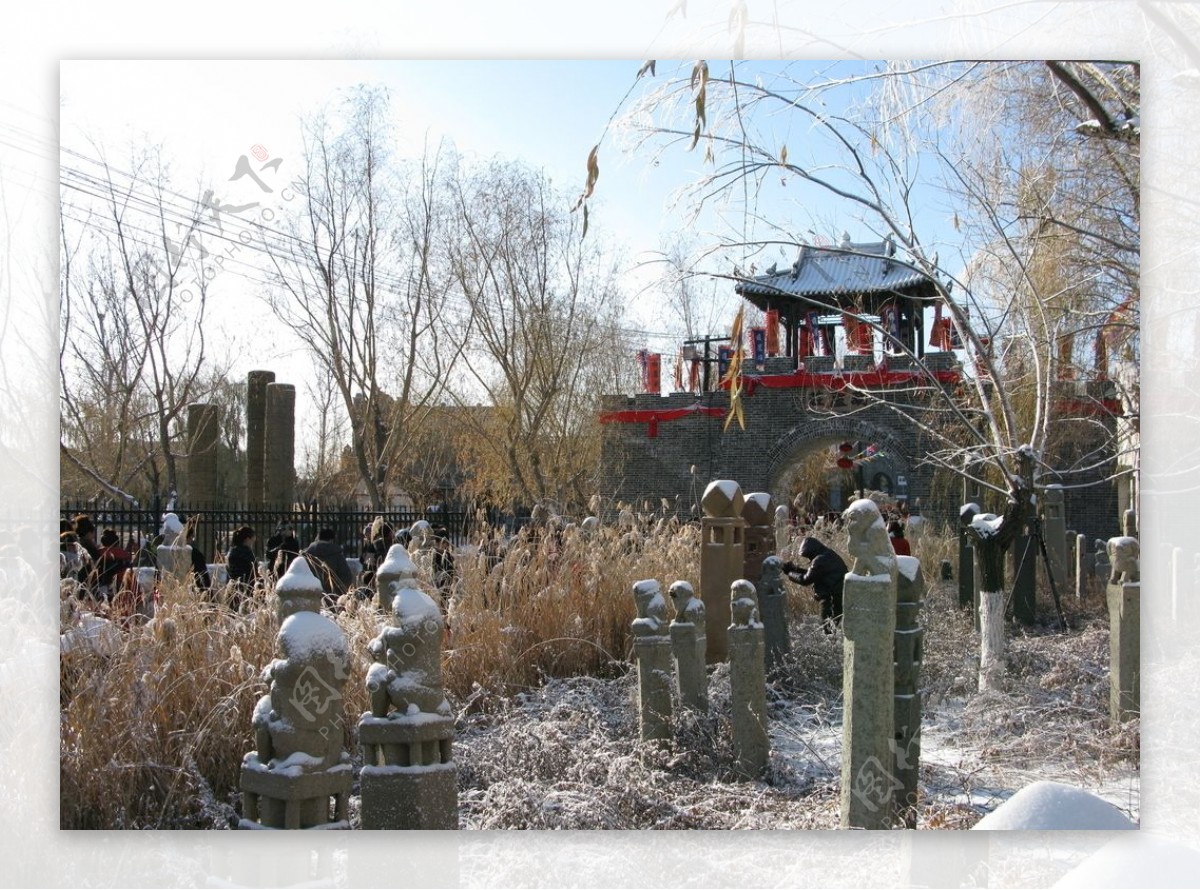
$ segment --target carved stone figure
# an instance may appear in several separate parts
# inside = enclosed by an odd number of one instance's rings
[[[740,578],[731,585],[731,609],[732,625],[739,626],[745,626],[760,625],[757,591],[752,583]]]
[[[441,675],[441,643],[444,630],[444,622],[440,608],[426,593],[412,587],[402,587],[394,593],[392,601],[392,624],[371,641],[368,649],[375,663],[368,669],[367,681],[372,717],[387,717],[391,708],[400,716],[420,713],[450,715],[449,705],[445,698]]]
[[[1109,579],[1109,584],[1132,583],[1140,582],[1140,571],[1139,567],[1140,545],[1136,538],[1124,536],[1110,538],[1107,543],[1107,552],[1111,565]]]
[[[676,616],[675,621],[682,623],[690,623],[703,629],[705,621],[705,608],[703,602],[695,595],[693,587],[690,583],[683,581],[675,581],[669,588],[668,594],[671,600]]]
[[[662,595],[660,583],[656,580],[648,579],[634,583],[633,590],[638,617],[632,622],[631,629],[636,636],[658,636],[667,632],[668,621],[666,611],[666,602]]]
[[[894,577],[896,571],[895,552],[892,547],[878,506],[869,499],[864,498],[854,501],[843,513],[843,520],[849,536],[847,546],[849,554],[855,560],[849,573],[864,576],[887,574]]]

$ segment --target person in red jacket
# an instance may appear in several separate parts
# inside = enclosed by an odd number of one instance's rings
[[[893,549],[897,555],[911,555],[911,550],[909,542],[904,536],[904,526],[902,522],[898,520],[893,520],[888,523],[887,529]]]

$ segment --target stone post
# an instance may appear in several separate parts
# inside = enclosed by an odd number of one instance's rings
[[[756,585],[760,579],[763,560],[773,552],[774,536],[773,519],[774,503],[769,493],[757,492],[746,495],[741,515],[745,522],[744,537],[744,560],[740,577]]]
[[[323,590],[320,579],[313,573],[306,559],[301,556],[294,558],[288,568],[276,583],[277,612],[280,625],[290,616],[303,611],[319,613],[323,602]]]
[[[266,406],[266,387],[276,379],[273,371],[258,370],[249,372],[247,379],[246,410],[246,503],[250,508],[262,507],[264,492],[264,453]]]
[[[707,688],[707,676],[705,662],[706,636],[705,608],[703,602],[696,597],[691,583],[676,580],[669,588],[669,594],[676,616],[669,624],[669,633],[675,661],[678,692],[681,705],[702,712],[708,711]]]
[[[786,591],[783,582],[783,561],[777,556],[768,556],[763,562],[761,577],[757,587],[759,608],[764,631],[766,668],[770,671],[779,666],[790,649]]]
[[[1048,556],[1049,568],[1058,590],[1066,591],[1068,567],[1064,493],[1060,485],[1048,485],[1043,492],[1041,501],[1043,512],[1043,536]]]
[[[923,629],[919,624],[919,614],[925,594],[925,583],[919,560],[913,557],[898,556],[896,619],[894,638],[894,732],[893,773],[899,786],[895,790],[895,809],[898,822],[911,829],[917,828],[918,780],[920,753],[920,729],[922,706],[919,677],[923,654]]]
[[[1075,538],[1075,558],[1076,562],[1075,577],[1076,597],[1078,601],[1083,601],[1088,594],[1094,574],[1094,555],[1088,551],[1086,535],[1078,534]]]
[[[789,508],[785,505],[779,505],[775,510],[774,524],[775,532],[775,555],[781,555],[790,542]]]
[[[673,684],[672,659],[672,643],[666,617],[666,604],[657,580],[649,579],[634,583],[633,590],[637,612],[631,628],[634,635],[634,649],[638,667],[639,689],[639,719],[642,741],[671,739],[671,689]]]
[[[1107,546],[1112,566],[1106,590],[1110,621],[1110,718],[1114,727],[1140,712],[1140,590],[1139,545],[1135,538],[1123,536],[1110,539]]]
[[[220,417],[218,406],[204,403],[195,403],[188,406],[187,423],[188,433],[187,484],[187,502],[192,509],[204,504],[212,505],[216,500],[217,456]]]
[[[1138,521],[1136,511],[1131,507],[1124,511],[1122,515],[1122,535],[1127,537],[1138,538]]]
[[[731,586],[731,623],[728,629],[729,641],[731,697],[733,740],[737,771],[746,777],[758,778],[766,768],[769,752],[766,705],[764,654],[764,629],[759,616],[756,590],[753,584],[745,580],[737,580]]]
[[[162,542],[156,549],[155,554],[160,576],[165,579],[169,578],[178,584],[186,584],[192,565],[191,546],[186,543],[183,523],[174,512],[164,514],[159,533],[162,537]]]
[[[457,767],[453,759],[454,721],[442,687],[441,648],[445,626],[440,607],[424,592],[401,580],[394,584],[391,599],[390,622],[368,646],[373,661],[365,678],[371,709],[363,714],[358,725],[364,763],[360,774],[362,827],[366,829],[434,830],[458,828]]]
[[[843,583],[844,677],[844,703],[840,822],[841,828],[890,829],[893,817],[893,792],[900,786],[893,774],[895,647],[897,580],[896,562],[877,506],[867,499],[854,501],[843,515],[849,534],[848,551],[854,562]]]
[[[1111,571],[1111,566],[1108,555],[1106,542],[1102,539],[1098,538],[1094,540],[1093,569],[1094,577],[1098,579],[1101,585],[1107,584]]]
[[[300,611],[289,616],[281,626],[276,639],[278,656],[262,675],[270,684],[270,692],[261,698],[252,716],[257,748],[244,757],[241,774],[243,809],[242,828],[304,829],[311,828],[348,828],[348,803],[352,782],[352,769],[349,756],[343,749],[343,691],[348,671],[348,654],[345,636],[331,619],[310,611]]]
[[[415,587],[414,579],[418,576],[417,567],[404,546],[397,543],[390,547],[383,561],[376,569],[375,579],[377,607],[386,614],[392,614],[392,602],[395,591],[403,587]]]
[[[266,386],[263,474],[263,497],[266,504],[274,506],[291,506],[295,499],[294,438],[296,389],[292,384],[270,383]]]
[[[709,664],[726,660],[728,653],[728,628],[730,621],[728,592],[733,582],[739,579],[744,567],[744,521],[742,514],[744,499],[740,486],[732,480],[715,480],[708,485],[701,500],[704,515],[701,521],[702,534],[700,575],[701,597],[706,606],[706,659]]]

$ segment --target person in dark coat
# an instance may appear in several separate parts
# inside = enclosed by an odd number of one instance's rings
[[[345,558],[342,546],[335,541],[335,531],[331,528],[322,528],[318,534],[318,538],[303,551],[316,575],[320,578],[325,594],[325,605],[330,609],[334,608],[339,597],[353,587],[354,575]]]
[[[807,569],[789,561],[784,563],[784,570],[789,580],[801,585],[814,587],[814,597],[820,604],[825,633],[832,634],[835,624],[840,624],[843,610],[843,580],[848,570],[846,564],[838,554],[813,537],[806,537],[800,545],[799,556],[810,560]]]
[[[268,567],[272,573],[273,577],[277,578],[286,572],[293,559],[299,556],[301,551],[301,545],[290,522],[283,520],[277,526],[275,532],[267,541],[266,559]]]
[[[249,526],[242,526],[235,531],[232,538],[232,545],[226,555],[226,565],[231,594],[230,605],[235,611],[239,609],[244,595],[253,585],[257,574],[256,558],[253,549],[255,534]]]
[[[393,530],[383,517],[379,516],[365,529],[362,547],[360,553],[360,559],[363,565],[362,586],[371,586],[378,567],[386,560],[387,554],[391,547],[396,541]]]

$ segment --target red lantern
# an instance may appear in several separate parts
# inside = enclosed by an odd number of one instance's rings
[[[840,469],[849,470],[853,468],[854,464],[853,460],[848,457],[841,457],[837,459],[837,465]]]
[[[839,451],[843,453],[843,454],[847,454],[853,450],[852,444],[848,442],[844,442],[839,445]]]

